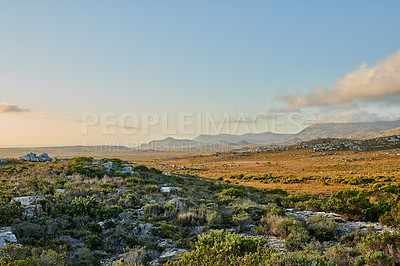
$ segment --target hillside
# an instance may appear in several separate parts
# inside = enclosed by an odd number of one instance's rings
[[[5,265],[164,265],[213,265],[210,261],[226,265],[310,265],[317,260],[323,266],[331,262],[351,265],[362,259],[367,265],[376,265],[384,259],[396,261],[400,258],[399,247],[400,235],[387,225],[397,226],[400,221],[397,216],[399,187],[396,178],[389,183],[381,171],[379,178],[363,178],[353,190],[345,189],[325,198],[304,194],[289,194],[281,188],[261,189],[233,184],[252,179],[263,183],[290,182],[301,182],[308,181],[267,174],[257,176],[233,175],[215,180],[209,180],[185,173],[176,173],[126,162],[118,159],[98,159],[79,157],[66,161],[29,163],[17,160],[9,160],[0,163],[0,177],[2,181],[0,206],[2,211],[0,233],[1,262]],[[380,199],[392,198],[397,201],[391,206],[382,201],[371,202],[369,197]],[[378,188],[384,183],[387,189],[364,190],[366,183]],[[337,182],[354,182],[354,180],[323,180],[333,185]],[[378,251],[379,257],[369,256]],[[382,246],[391,248],[381,250]]]
[[[371,122],[349,123],[327,123],[312,125],[283,141],[292,143],[295,141],[304,140],[310,140],[320,138],[354,138],[354,139],[358,136],[364,138],[362,139],[368,138],[368,135],[373,136],[372,133],[396,128],[400,127],[400,119],[395,121],[385,121]]]

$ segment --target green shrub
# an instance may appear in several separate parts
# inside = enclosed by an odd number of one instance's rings
[[[246,195],[242,190],[234,188],[228,188],[230,189],[225,189],[221,192],[218,194],[223,197],[224,196],[229,196],[234,198],[238,197],[242,197]]]
[[[239,259],[257,253],[266,244],[264,239],[248,236],[244,236],[222,230],[211,230],[209,234],[203,234],[199,236],[193,251],[184,253],[183,258],[177,263],[181,265],[237,265]]]
[[[37,249],[23,246],[15,245],[7,245],[5,248],[1,249],[0,253],[2,257],[0,260],[0,265],[31,265],[35,266],[50,265],[55,265],[60,266],[71,265],[67,258],[65,253],[59,254],[52,250],[45,250],[39,253]]]
[[[365,255],[372,254],[376,252],[382,252],[391,256],[394,261],[400,261],[400,232],[398,231],[391,233],[385,230],[382,234],[376,233],[369,235],[362,239],[359,248],[360,252]],[[372,259],[374,260],[380,258],[384,259],[387,258],[380,253],[376,253]]]
[[[303,227],[299,227],[295,228],[292,227],[288,236],[286,237],[285,242],[285,248],[289,251],[298,251],[302,250],[310,238],[307,229],[306,231]]]
[[[24,209],[21,205],[21,204],[13,200],[10,203],[7,199],[3,198],[0,198],[0,226],[7,226],[11,225],[14,219],[19,218],[20,218],[24,210]]]
[[[81,197],[75,198],[71,201],[71,205],[67,211],[70,215],[77,216],[83,216],[87,215],[91,217],[101,217],[106,218],[111,216],[111,207],[98,201],[94,196],[90,196],[92,197]]]
[[[147,172],[150,170],[147,166],[143,165],[138,165],[133,168],[134,171]]]
[[[308,220],[308,226],[311,234],[317,239],[321,241],[327,241],[331,239],[335,236],[334,233],[338,226],[336,222],[333,221],[328,219],[323,215],[319,215],[309,218]]]
[[[358,218],[365,219],[369,210],[373,206],[367,197],[364,191],[354,190],[342,190],[335,194],[330,197],[323,207],[326,210],[336,212],[341,214],[345,214],[353,218]]]

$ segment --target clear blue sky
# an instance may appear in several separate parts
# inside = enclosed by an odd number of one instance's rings
[[[40,1],[0,1],[0,101],[38,112],[61,116],[80,117],[81,112],[170,112],[175,110],[220,112],[231,111],[267,111],[278,94],[308,93],[314,86],[330,87],[347,73],[356,70],[364,62],[371,65],[397,52],[400,46],[400,1],[166,1]]]

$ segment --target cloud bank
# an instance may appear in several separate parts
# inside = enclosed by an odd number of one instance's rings
[[[400,98],[400,50],[385,59],[370,67],[363,63],[356,71],[347,73],[343,78],[338,80],[334,86],[327,88],[316,86],[308,93],[303,93],[299,92],[295,95],[280,95],[275,98],[289,104],[289,106],[300,108],[307,107],[332,106],[348,108],[352,104],[362,101],[367,102],[379,102],[396,103]]]
[[[7,102],[3,102],[1,103],[0,104],[0,114],[18,113],[26,112],[30,112],[30,110],[28,109],[22,108],[17,105],[13,104],[5,103]]]

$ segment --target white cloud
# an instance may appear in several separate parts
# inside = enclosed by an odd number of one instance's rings
[[[28,109],[19,107],[18,105],[6,103],[7,102],[4,102],[0,103],[0,114],[20,113],[25,112],[30,112],[30,110]]]
[[[318,86],[313,88],[309,93],[303,93],[299,92],[295,95],[280,95],[276,97],[279,100],[286,102],[291,106],[300,108],[305,107],[311,107],[330,106],[342,109],[362,101],[371,102],[376,102],[395,103],[400,97],[400,50],[385,59],[370,67],[363,63],[356,71],[347,73],[343,78],[338,80],[334,86],[327,88]]]

